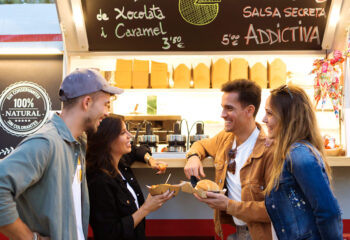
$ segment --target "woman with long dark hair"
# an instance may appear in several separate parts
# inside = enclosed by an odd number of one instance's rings
[[[102,121],[96,133],[88,134],[87,161],[87,177],[90,201],[90,223],[96,240],[137,240],[141,240],[146,239],[145,232],[145,217],[150,213],[158,209],[168,200],[173,197],[173,193],[167,192],[161,195],[153,196],[149,195],[145,201],[140,187],[130,167],[134,161],[140,161],[144,162],[144,155],[150,150],[146,147],[138,147],[133,149],[130,143],[131,135],[127,130],[124,122],[119,118],[108,117]],[[153,162],[153,168],[159,169],[157,164]]]
[[[275,148],[271,176],[266,188],[265,204],[273,225],[275,235],[273,239],[286,240],[307,239],[312,240],[321,239],[342,240],[342,221],[340,208],[330,186],[331,177],[330,168],[325,158],[322,138],[319,130],[315,113],[312,104],[304,90],[296,86],[289,86],[285,85],[272,90],[265,107],[266,114],[263,120],[267,125],[269,137],[273,139]]]

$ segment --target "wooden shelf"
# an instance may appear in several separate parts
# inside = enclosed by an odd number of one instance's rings
[[[183,153],[164,153],[164,155],[162,154],[154,154],[154,158],[157,160],[162,161],[168,164],[168,168],[184,168],[184,167],[186,163],[185,154]],[[329,163],[331,167],[350,167],[350,157],[327,157],[328,163]],[[203,160],[203,166],[208,168],[209,167],[214,167],[214,165],[213,158],[210,157]],[[132,168],[149,168],[149,166],[144,163],[139,162],[135,162],[132,166]]]

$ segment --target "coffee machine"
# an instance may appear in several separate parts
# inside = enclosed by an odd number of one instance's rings
[[[190,141],[191,145],[195,142],[202,139],[209,138],[209,136],[204,134],[204,123],[202,122],[197,122],[196,125],[196,133],[195,135],[191,135],[190,137]]]
[[[186,135],[181,135],[181,123],[182,122],[178,121],[174,124],[174,133],[172,134],[167,135],[167,137],[166,137],[168,145],[167,150],[169,152],[186,152]]]
[[[173,127],[176,122],[181,120],[181,116],[177,115],[144,115],[140,114],[120,115],[115,114],[111,113],[110,116],[113,117],[119,117],[124,120],[128,130],[134,137],[132,140],[136,144],[140,143],[149,145],[153,151],[162,150],[158,148],[165,146],[164,147],[168,144],[167,139],[167,135],[175,133]]]
[[[146,125],[146,134],[138,136],[138,141],[140,145],[147,145],[150,149],[152,153],[157,152],[158,145],[159,141],[159,136],[154,134],[153,133],[152,127],[150,122],[147,122]]]

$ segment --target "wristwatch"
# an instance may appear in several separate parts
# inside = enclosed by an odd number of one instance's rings
[[[32,240],[40,240],[41,239],[39,234],[35,232],[33,232],[33,236]]]
[[[186,160],[187,160],[193,156],[195,156],[199,157],[199,154],[195,153],[188,153],[186,156]]]

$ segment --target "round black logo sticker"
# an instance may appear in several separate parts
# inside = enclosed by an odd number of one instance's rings
[[[0,126],[9,133],[16,136],[25,136],[35,132],[45,123],[49,116],[51,105],[50,99],[44,88],[32,82],[19,82],[11,85],[3,91],[0,97]]]

